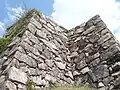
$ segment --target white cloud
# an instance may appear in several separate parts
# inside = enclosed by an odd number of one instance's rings
[[[1,35],[0,33],[0,39],[2,36],[1,33],[2,35],[5,31],[5,24],[2,22],[0,22],[0,31]]]
[[[1,21],[0,22],[0,39],[3,35],[4,33],[5,35],[6,27],[7,29],[6,24],[4,21],[5,20]]]
[[[0,22],[0,30],[4,30],[5,28],[5,24],[2,22]]]
[[[118,3],[114,0],[54,0],[54,2],[53,7],[54,11],[51,16],[52,16],[55,21],[67,28],[70,29],[77,25],[81,24],[81,23],[86,21],[92,17],[97,14],[99,14],[103,20],[107,25],[108,27],[112,32],[117,29],[120,30],[120,3]],[[116,34],[115,33],[116,38],[120,41],[120,32]]]
[[[120,29],[118,29],[118,31],[114,33],[115,36],[120,43]]]
[[[13,20],[18,19],[22,16],[23,16],[23,15],[25,11],[26,10],[21,7],[13,8],[8,7],[7,10],[8,8],[8,12],[7,12],[10,20],[15,21]]]
[[[6,6],[8,17],[4,18],[1,22],[0,20],[0,37],[2,37],[2,36],[5,32],[6,28],[10,25],[11,25],[18,19],[22,16],[24,15],[25,9],[21,8],[22,7],[12,8],[7,5]]]

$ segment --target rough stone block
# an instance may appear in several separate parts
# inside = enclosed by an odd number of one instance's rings
[[[23,54],[18,51],[16,52],[14,57],[20,61],[25,63],[32,67],[37,67],[37,65],[36,61],[32,58],[28,56],[25,54]]]
[[[8,73],[8,76],[10,80],[18,82],[25,84],[26,84],[27,80],[27,74],[18,69],[14,67],[11,67]],[[14,84],[14,86],[15,86],[15,85]],[[11,88],[11,90],[12,90],[12,89]]]

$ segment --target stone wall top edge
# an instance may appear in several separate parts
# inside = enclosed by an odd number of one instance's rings
[[[69,31],[73,31],[76,27],[83,27],[87,24],[86,23],[97,20],[98,19],[101,21],[103,21],[98,13],[97,15],[96,15],[92,17],[87,21],[86,22],[82,22],[82,24],[77,25],[74,27],[70,29],[69,30]]]

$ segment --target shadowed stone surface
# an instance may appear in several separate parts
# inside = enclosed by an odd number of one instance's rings
[[[25,29],[24,33],[23,33],[20,38],[19,35],[15,37],[14,38],[5,51],[1,54],[0,61],[0,90],[26,90],[26,86],[27,80],[31,79],[35,84],[38,88],[44,87],[48,87],[51,83],[53,84],[60,85],[75,84],[80,85],[78,84],[83,84],[102,90],[120,90],[120,45],[115,39],[113,35],[107,27],[106,25],[101,19],[99,15],[94,16],[94,17],[87,21],[87,22],[75,27],[70,30],[67,30],[63,27],[57,24],[56,23],[45,16],[40,16],[32,12],[32,17],[28,19],[29,23],[24,27]]]

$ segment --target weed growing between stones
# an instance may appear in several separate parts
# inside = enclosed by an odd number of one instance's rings
[[[37,90],[35,88],[35,84],[32,80],[28,80],[27,83],[27,90]]]
[[[57,87],[50,89],[53,90],[96,90],[85,86],[81,87],[83,86],[60,86],[62,87]]]
[[[92,88],[91,88],[83,86],[84,87],[80,86],[60,86],[58,87],[49,88],[37,89],[34,90],[38,90],[97,90]]]
[[[36,88],[35,89],[35,84],[32,80],[28,80],[27,83],[27,90],[97,90],[95,89],[87,87],[89,86],[79,85],[80,86],[72,85],[66,85],[60,86],[54,85],[50,83],[52,85],[48,85],[50,86],[46,88],[40,88],[42,89]]]

